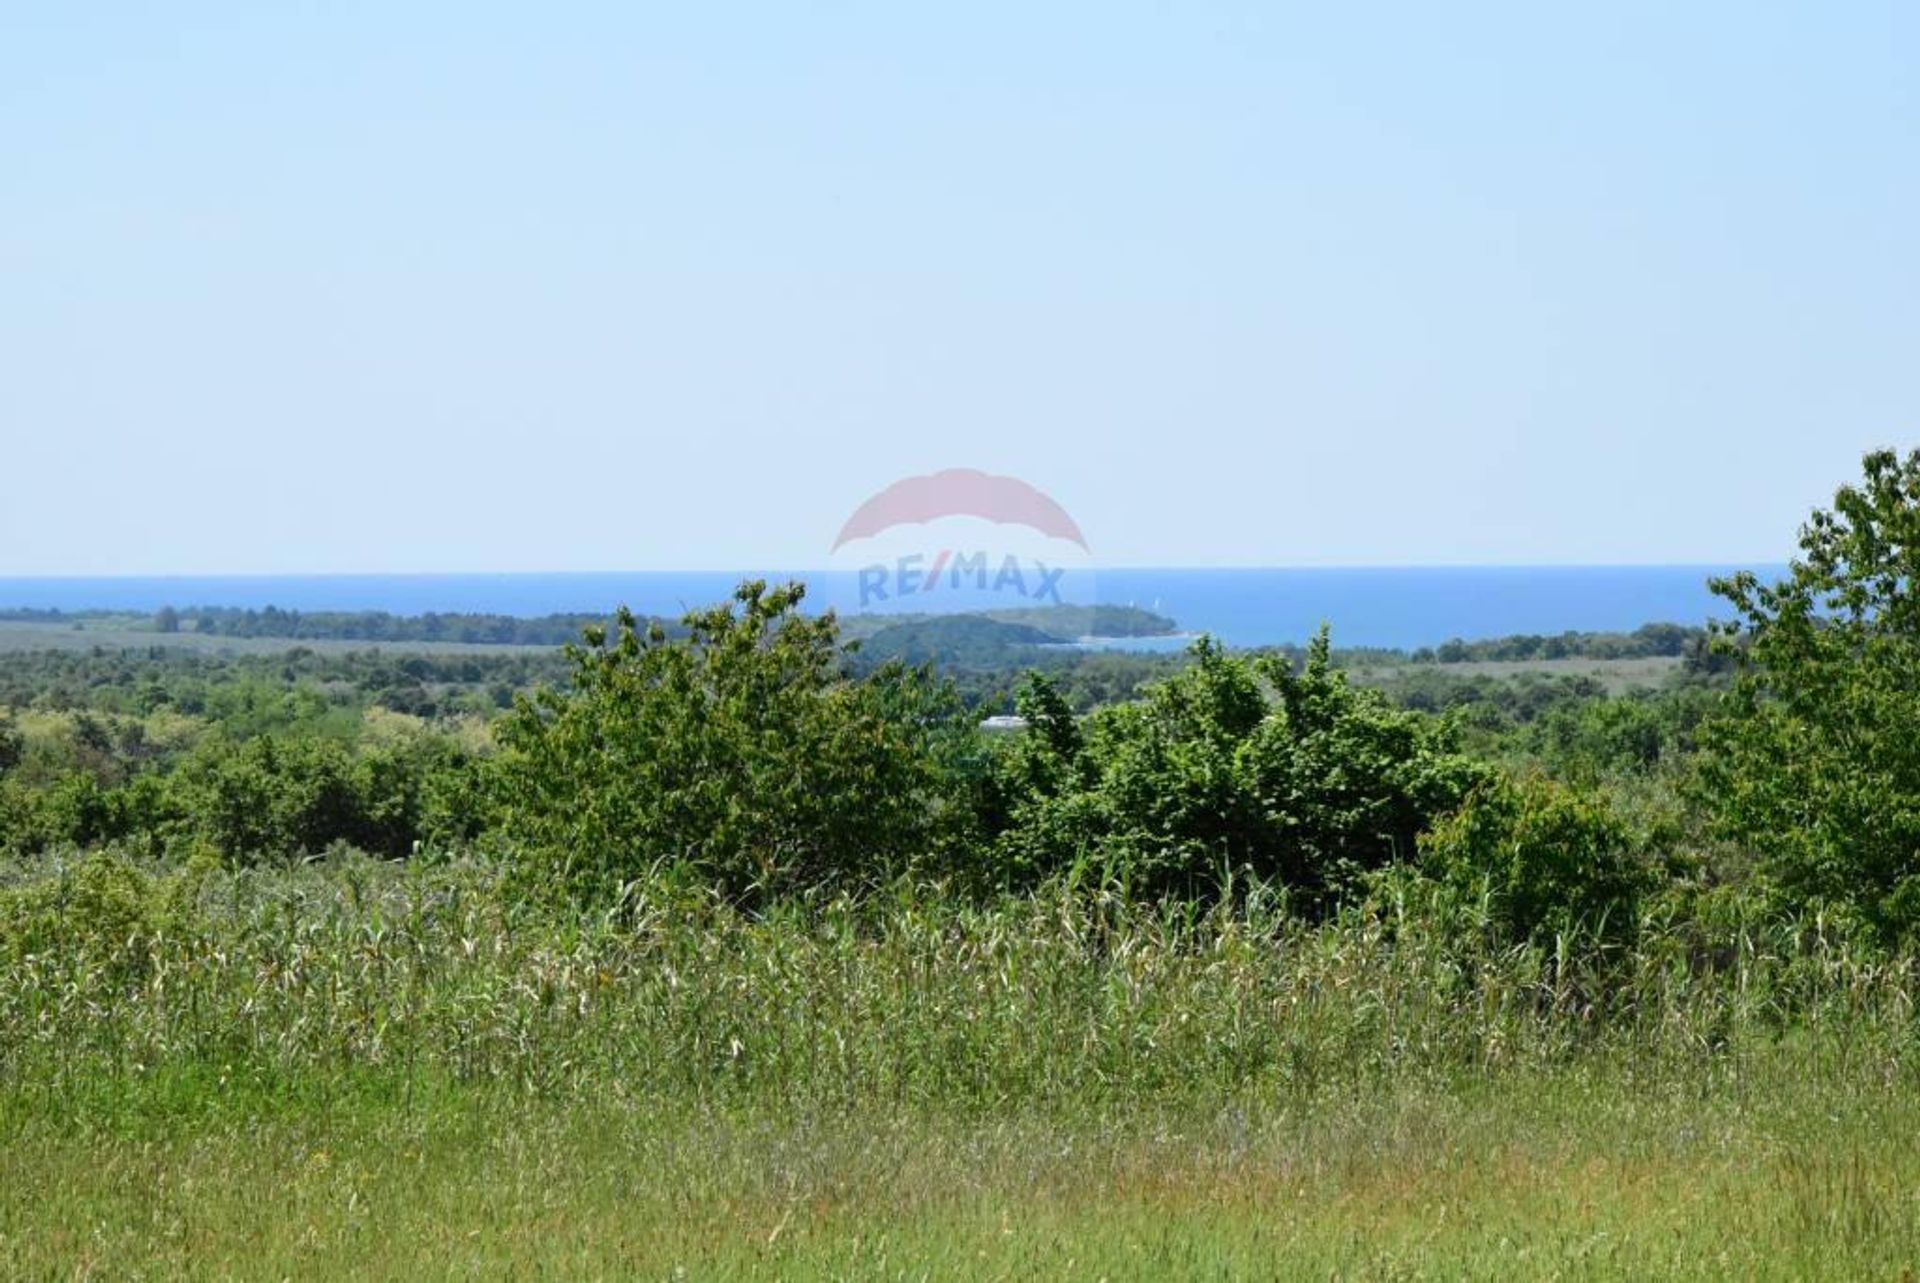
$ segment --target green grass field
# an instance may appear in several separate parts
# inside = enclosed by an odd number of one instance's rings
[[[567,1277],[955,1278],[1903,1277],[1920,1243],[1920,1160],[1911,1141],[1920,1113],[1910,1093],[1866,1085],[1715,1076],[1645,1081],[1623,1068],[1329,1094],[1286,1102],[1250,1099],[1195,1113],[1129,1108],[1083,1117],[1030,1116],[1014,1103],[981,1117],[905,1112],[865,1100],[829,1117],[689,1112],[612,1094],[534,1103],[455,1097],[421,1105],[347,1100],[264,1117],[210,1115],[192,1124],[16,1126],[0,1153],[0,1270],[8,1277]]]
[[[515,910],[485,866],[398,869],[354,860],[281,873],[143,875],[123,865],[14,869],[0,919],[0,1277],[550,1277],[995,1278],[1903,1277],[1920,1248],[1920,1025],[1910,1003],[1915,967],[1820,941],[1817,923],[1772,934],[1737,925],[1722,944],[1656,934],[1600,967],[1441,939],[1391,907],[1313,927],[1259,905],[1197,917],[1081,897],[1040,896],[975,907],[919,894],[751,920],[706,902],[643,900],[612,917]]]

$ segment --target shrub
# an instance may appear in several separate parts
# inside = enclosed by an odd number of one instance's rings
[[[730,899],[754,899],[887,877],[937,845],[940,826],[952,821],[949,767],[970,732],[949,692],[922,673],[893,665],[858,678],[846,674],[834,616],[802,616],[800,585],[771,589],[757,581],[743,584],[730,604],[687,615],[683,637],[619,612],[614,633],[590,628],[584,644],[570,647],[571,687],[521,698],[502,724],[496,778],[501,830],[538,881],[577,895],[603,895],[654,867],[670,867],[697,877]]]
[[[1553,710],[1539,723],[1541,755],[1562,770],[1589,780],[1613,775],[1646,773],[1676,756],[1678,715],[1671,700],[1626,697],[1597,699]]]
[[[476,759],[448,737],[414,733],[392,743],[362,752],[353,764],[351,780],[358,810],[348,830],[332,835],[372,854],[396,857],[411,853],[417,843],[453,843],[469,841],[479,833],[485,822],[484,788]]]
[[[351,753],[332,740],[265,735],[234,745],[218,739],[202,746],[177,779],[197,831],[232,863],[268,858],[285,859],[320,850],[362,828],[362,813],[353,783]]]
[[[1650,881],[1634,835],[1626,821],[1599,795],[1580,791],[1538,775],[1500,780],[1478,789],[1455,814],[1440,819],[1422,839],[1424,868],[1466,900],[1483,904],[1488,922],[1502,941],[1543,943],[1564,932],[1579,930],[1598,936],[1627,937],[1636,928],[1638,900]]]
[[[1252,659],[1230,655],[1208,639],[1195,644],[1190,666],[1151,688],[1139,703],[1102,709],[1076,725],[1058,692],[1042,679],[1030,679],[1019,705],[1031,724],[1025,740],[1000,766],[1006,823],[996,846],[1009,879],[1024,881],[1087,865],[1145,895],[1208,895],[1232,871],[1286,884],[1303,905],[1337,902],[1363,872],[1414,853],[1417,834],[1437,815],[1457,804],[1485,771],[1454,752],[1450,726],[1393,707],[1379,693],[1355,687],[1332,666],[1329,640],[1323,632],[1311,648],[1301,674],[1276,655]]]
[[[56,876],[0,891],[0,960],[56,952],[69,963],[102,962],[136,970],[146,960],[147,937],[163,918],[167,902],[162,886],[121,855],[99,851],[59,867]]]

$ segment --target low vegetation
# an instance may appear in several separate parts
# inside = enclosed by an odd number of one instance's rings
[[[989,677],[1015,691],[1024,733],[978,734],[982,708],[936,668],[848,651],[834,617],[804,614],[802,588],[756,584],[670,628],[621,612],[557,656],[234,656],[62,652],[0,660],[0,1273],[450,1273],[872,1275],[1192,1273],[1898,1275],[1920,1240],[1915,1125],[1920,676],[1920,456],[1881,455],[1810,524],[1788,581],[1721,585],[1739,619],[1655,688],[1616,693],[1576,676],[1485,678],[1437,662],[1378,687],[1353,679],[1325,636],[1303,650],[1240,655],[1202,641],[1180,662],[1082,709],[1061,669]]]

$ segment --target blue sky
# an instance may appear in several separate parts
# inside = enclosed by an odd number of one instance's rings
[[[895,477],[961,465],[1024,476],[1072,511],[1102,560],[1141,565],[1775,561],[1867,448],[1920,438],[1920,6],[1908,4],[1099,5],[182,5],[8,5],[0,31],[0,574],[721,568],[818,565],[849,510]]]

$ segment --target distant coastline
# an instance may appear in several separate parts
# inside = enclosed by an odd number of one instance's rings
[[[1713,565],[1655,566],[1102,569],[1101,598],[1109,604],[1152,610],[1171,617],[1181,635],[1209,633],[1237,647],[1302,642],[1328,622],[1339,645],[1414,648],[1447,640],[1572,631],[1627,631],[1654,620],[1696,624],[1724,613],[1706,585],[1710,577],[1746,567],[1766,576],[1783,572],[1783,565]],[[810,604],[851,612],[858,595],[851,575],[834,571],[696,572],[0,578],[0,609],[151,611],[198,606],[296,610],[379,610],[401,615],[447,612],[493,613],[523,617],[605,611],[622,602],[640,613],[672,616],[725,598],[742,577],[801,578],[811,586]]]

